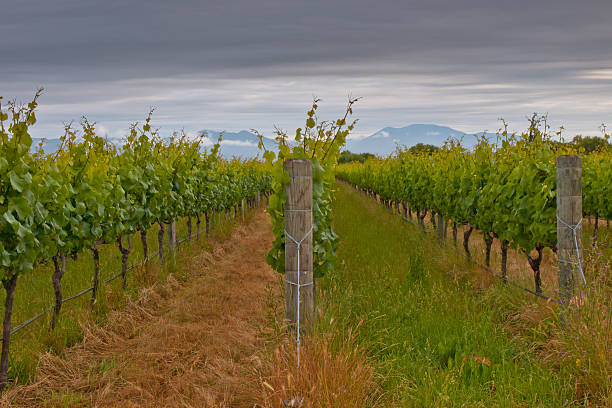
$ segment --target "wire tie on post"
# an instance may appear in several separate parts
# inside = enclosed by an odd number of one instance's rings
[[[285,235],[296,245],[297,249],[297,283],[290,281],[286,279],[286,283],[293,285],[297,287],[297,296],[296,315],[297,313],[296,322],[296,343],[297,365],[297,379],[299,382],[300,354],[300,291],[301,287],[312,285],[314,281],[308,283],[302,284],[300,281],[300,258],[301,246],[303,242],[313,231],[312,225],[310,229],[299,241],[294,238],[285,230]]]
[[[556,215],[557,220],[572,231],[573,238],[575,246],[577,262],[574,262],[562,259],[559,259],[559,262],[568,264],[577,265],[584,285],[586,285],[586,281],[583,270],[583,260],[581,256],[577,239],[576,229],[582,224],[582,219],[576,224],[572,226],[560,218],[558,212]]]

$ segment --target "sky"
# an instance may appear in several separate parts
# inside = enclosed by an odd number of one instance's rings
[[[524,130],[532,112],[547,113],[553,130],[564,125],[564,135],[598,135],[601,122],[612,123],[612,0],[552,1],[430,0],[426,1],[364,0],[230,0],[176,1],[0,0],[0,96],[26,103],[38,87],[45,87],[32,136],[54,138],[61,136],[64,123],[88,116],[101,133],[117,138],[126,132],[130,123],[144,119],[150,107],[156,107],[153,122],[164,135],[180,129],[190,132],[206,129],[234,131],[254,128],[270,136],[275,125],[292,133],[303,124],[314,95],[321,98],[320,118],[333,119],[342,114],[349,95],[363,98],[355,105],[354,118],[360,119],[354,137],[363,137],[387,126],[399,127],[417,123],[436,123],[467,132],[496,131],[503,116],[513,130]]]

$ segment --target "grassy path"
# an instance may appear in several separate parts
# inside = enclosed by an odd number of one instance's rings
[[[61,354],[63,350],[83,340],[83,333],[80,322],[87,321],[102,323],[106,320],[109,311],[120,308],[125,304],[126,294],[136,298],[140,290],[156,282],[164,281],[169,273],[182,273],[173,266],[171,248],[165,247],[166,267],[161,269],[158,256],[152,256],[158,252],[158,226],[156,225],[147,230],[147,242],[151,260],[146,267],[136,267],[127,273],[127,290],[122,289],[121,277],[109,283],[104,282],[121,271],[121,258],[116,243],[99,245],[100,265],[100,285],[95,307],[91,308],[91,291],[62,305],[55,330],[49,330],[52,313],[48,312],[32,323],[12,336],[9,366],[9,381],[24,384],[32,380],[38,363],[39,355],[46,352]],[[55,304],[55,296],[51,279],[53,266],[51,261],[45,265],[41,265],[31,272],[19,277],[17,285],[12,322],[13,327],[30,319]],[[66,271],[62,280],[62,290],[64,299],[79,293],[92,285],[94,266],[91,251],[84,251],[75,259],[67,258]],[[193,223],[192,240],[181,244],[177,260],[187,259],[194,254],[208,249],[209,244],[223,240],[237,223],[237,219],[231,220],[217,216],[212,217],[210,239],[205,237],[203,220],[200,239],[195,238],[196,228],[194,218]],[[136,233],[131,236],[132,248],[129,259],[128,265],[141,265],[144,259],[140,234]],[[187,237],[186,219],[177,221],[177,235],[181,240]],[[0,313],[4,314],[5,290],[0,292]],[[167,229],[164,235],[164,245],[169,245]]]
[[[33,383],[12,388],[0,399],[0,406],[17,407],[253,407],[262,393],[257,368],[262,365],[258,356],[269,337],[270,318],[274,311],[271,301],[281,299],[278,276],[264,261],[272,237],[268,217],[259,209],[248,224],[235,226],[227,239],[211,244],[211,251],[200,251],[182,262],[164,284],[157,284],[142,291],[137,300],[131,301],[121,310],[111,312],[105,325],[84,323],[84,341],[66,350],[62,356],[47,353],[42,356]]]
[[[354,333],[358,343],[366,349],[377,369],[384,398],[383,406],[412,406],[421,407],[452,406],[479,407],[558,407],[572,405],[573,387],[568,376],[543,366],[540,357],[530,345],[514,341],[504,326],[504,302],[520,295],[522,302],[541,302],[499,285],[481,291],[474,282],[474,271],[460,258],[440,249],[433,239],[425,237],[415,228],[341,183],[338,190],[335,212],[335,231],[341,238],[338,254],[340,264],[336,271],[319,282],[321,308],[325,311],[325,320],[341,331],[360,326]]]

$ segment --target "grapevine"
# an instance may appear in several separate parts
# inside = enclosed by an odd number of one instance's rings
[[[276,271],[285,273],[285,245],[284,222],[285,187],[289,180],[289,175],[284,169],[284,161],[288,159],[308,159],[312,161],[313,221],[313,261],[314,276],[318,278],[334,268],[338,238],[332,228],[332,214],[335,180],[334,169],[347,137],[354,128],[356,120],[347,124],[347,120],[353,112],[353,106],[359,98],[350,98],[343,117],[331,122],[319,120],[316,114],[320,100],[315,98],[311,108],[307,113],[306,126],[295,131],[295,143],[290,141],[288,135],[283,131],[277,128],[275,140],[278,144],[278,154],[266,149],[263,143],[263,136],[257,132],[260,141],[258,146],[264,151],[263,158],[270,167],[273,182],[268,211],[272,221],[272,228],[275,238],[272,249],[268,252],[267,261]]]
[[[336,176],[373,193],[377,193],[384,202],[401,202],[407,207],[415,210],[422,227],[426,211],[442,214],[453,223],[456,238],[456,224],[468,224],[464,239],[465,254],[470,257],[468,241],[474,228],[481,230],[487,246],[487,267],[489,262],[491,246],[494,237],[499,239],[502,245],[502,273],[505,278],[507,246],[517,249],[525,254],[533,271],[535,292],[542,293],[540,273],[543,249],[548,247],[556,251],[556,156],[579,153],[574,145],[554,141],[531,127],[528,132],[518,135],[499,132],[494,143],[482,137],[472,151],[467,151],[457,140],[448,140],[439,152],[414,154],[405,149],[399,149],[387,159],[371,159],[363,163],[351,163],[338,166]],[[586,156],[583,163],[583,181],[584,213],[610,218],[612,209],[612,179],[610,153],[601,151]]]
[[[52,328],[60,312],[63,301],[61,282],[64,275],[66,257],[91,250],[94,260],[92,307],[95,303],[98,288],[99,260],[98,245],[116,242],[122,257],[122,273],[124,289],[126,284],[127,263],[132,247],[130,235],[139,231],[142,238],[155,223],[159,225],[160,259],[164,260],[162,241],[165,226],[181,217],[198,217],[212,210],[221,211],[241,204],[242,200],[251,200],[259,193],[268,193],[272,186],[268,170],[258,161],[224,160],[218,156],[219,142],[209,152],[202,148],[202,135],[192,140],[182,132],[175,133],[169,141],[164,141],[152,124],[152,110],[141,125],[134,123],[120,150],[95,133],[95,124],[83,118],[80,131],[67,124],[59,150],[49,154],[40,148],[32,153],[29,128],[36,123],[36,109],[40,92],[25,107],[10,101],[5,112],[0,102],[0,255],[1,277],[6,293],[2,349],[0,360],[0,390],[6,386],[14,293],[19,275],[32,272],[38,264],[52,260],[55,267],[51,280],[55,290],[56,299],[52,320]],[[143,239],[145,259],[149,254]]]

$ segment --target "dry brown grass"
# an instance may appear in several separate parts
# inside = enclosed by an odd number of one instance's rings
[[[366,355],[354,342],[350,333],[343,334],[337,332],[317,337],[305,337],[304,345],[300,350],[300,361],[299,378],[297,370],[297,357],[295,341],[286,341],[276,347],[271,359],[263,367],[261,381],[262,406],[268,408],[284,407],[283,402],[299,398],[303,400],[302,407],[373,407],[380,406],[380,396],[379,387],[375,380],[375,372]]]
[[[305,395],[311,407],[364,406],[375,387],[372,370],[363,352],[349,343],[332,351],[331,344],[323,337],[307,340],[302,356],[302,378],[297,388],[292,375],[296,356],[280,320],[282,294],[279,276],[265,263],[266,253],[273,238],[267,216],[259,210],[249,224],[235,227],[228,239],[212,243],[210,252],[203,251],[190,258],[182,259],[177,275],[185,278],[180,281],[171,274],[163,284],[157,283],[143,290],[136,301],[126,296],[125,307],[110,313],[107,323],[102,326],[83,320],[84,340],[61,355],[45,354],[41,356],[35,380],[32,384],[10,388],[0,399],[1,407],[277,407],[281,398],[298,391]]]
[[[66,351],[64,358],[49,354],[41,356],[35,383],[25,386],[12,388],[2,397],[2,406],[138,407],[205,407],[252,406],[253,397],[259,391],[252,359],[264,343],[262,327],[267,324],[265,295],[267,286],[276,281],[276,275],[265,263],[266,246],[272,239],[266,216],[260,211],[249,226],[237,226],[227,240],[212,245],[211,253],[203,252],[187,261],[180,269],[189,276],[184,286],[171,275],[166,282],[144,289],[137,301],[129,301],[124,310],[112,312],[106,325],[100,327],[84,322],[84,342]]]

